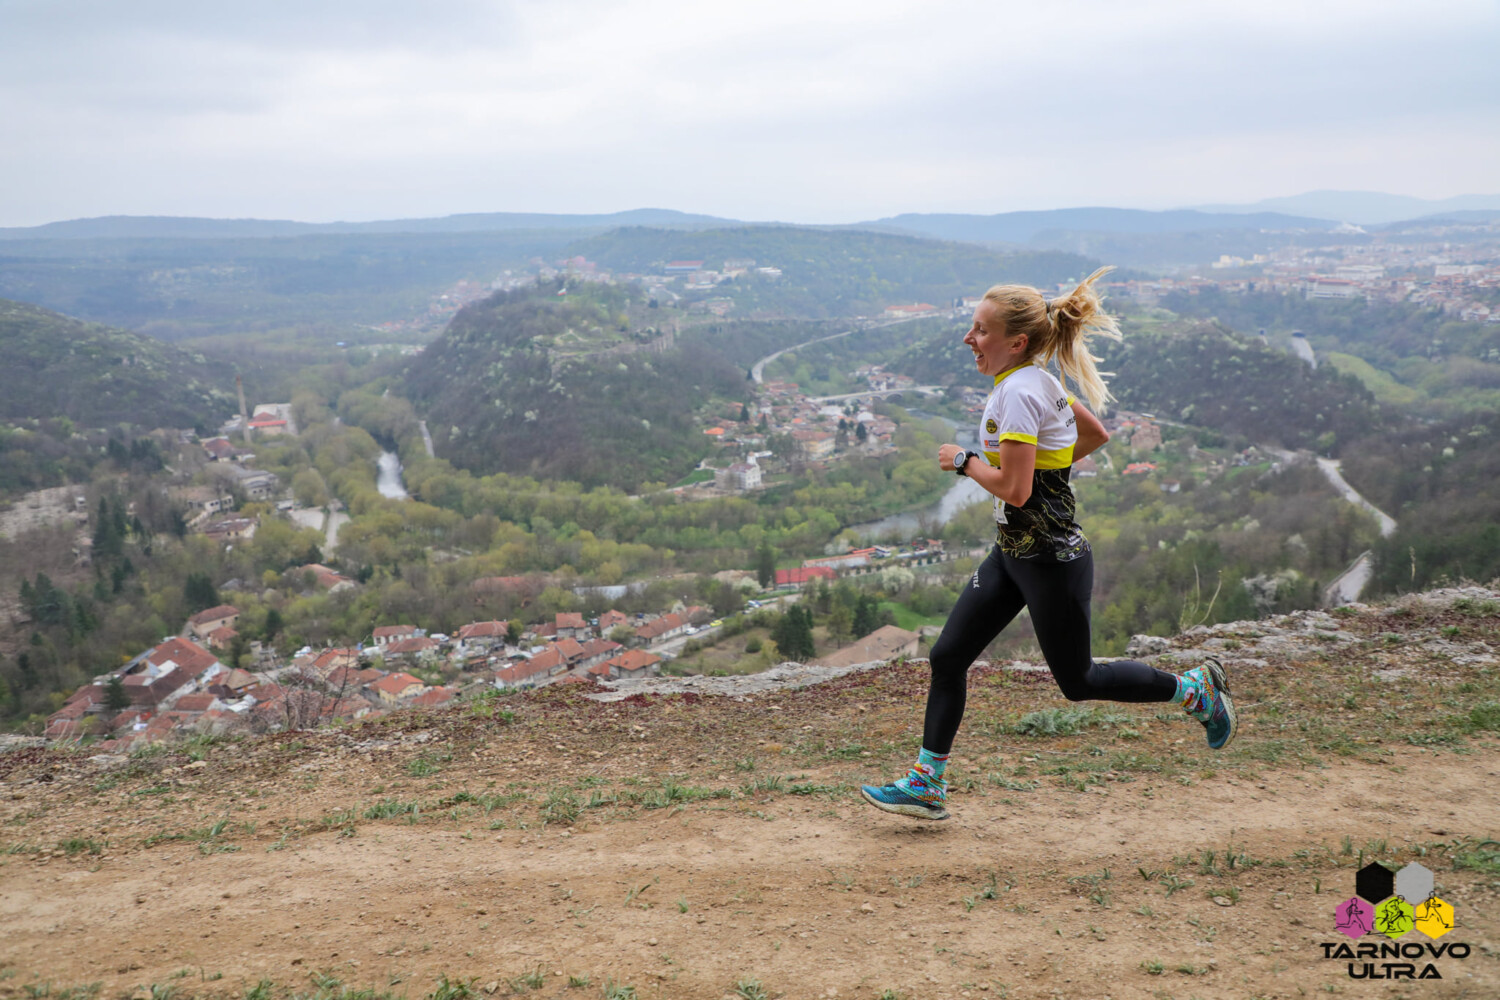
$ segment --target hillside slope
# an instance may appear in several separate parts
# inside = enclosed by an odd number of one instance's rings
[[[643,481],[677,481],[712,447],[693,418],[711,399],[742,400],[749,398],[743,370],[693,337],[675,338],[672,318],[618,287],[586,286],[559,297],[560,283],[500,294],[465,308],[406,370],[403,391],[429,422],[438,455],[477,473],[508,472],[634,489]]]
[[[0,754],[2,992],[38,996],[96,983],[100,996],[337,997],[362,988],[372,997],[547,996],[717,997],[725,994],[809,997],[1101,997],[1142,1000],[1169,992],[1206,997],[1289,996],[1347,989],[1346,962],[1325,959],[1321,943],[1340,941],[1332,909],[1352,894],[1362,865],[1426,865],[1457,920],[1442,942],[1467,945],[1468,957],[1430,959],[1444,981],[1424,984],[1423,997],[1495,996],[1500,864],[1492,791],[1500,760],[1500,683],[1494,671],[1500,592],[1472,588],[1421,595],[1397,605],[1218,626],[1159,642],[1158,661],[1179,670],[1211,651],[1227,662],[1241,710],[1242,734],[1225,752],[1207,751],[1199,725],[1169,706],[1064,703],[1047,674],[1030,665],[978,666],[950,774],[952,820],[928,825],[875,813],[857,799],[858,782],[891,778],[907,766],[919,738],[925,662],[887,664],[806,689],[737,696],[644,694],[600,704],[572,685],[326,731],[194,744],[127,758],[37,747]]]
[[[143,335],[77,320],[33,305],[0,299],[0,419],[66,417],[86,427],[125,422],[141,428],[206,426],[236,409],[230,378],[210,370],[202,359]]]

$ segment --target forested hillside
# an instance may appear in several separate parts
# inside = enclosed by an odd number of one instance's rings
[[[1250,333],[1263,329],[1273,338],[1301,330],[1323,362],[1361,378],[1384,402],[1422,405],[1423,415],[1449,416],[1467,409],[1500,407],[1500,324],[1461,321],[1435,308],[1417,304],[1376,302],[1361,298],[1349,300],[1320,300],[1269,292],[1230,295],[1216,289],[1204,289],[1195,294],[1167,295],[1162,304],[1180,315],[1216,319],[1234,329]]]
[[[202,359],[145,336],[77,320],[29,304],[0,299],[0,420],[67,418],[89,428],[125,422],[138,428],[206,426],[234,409],[231,374],[213,372]]]
[[[710,400],[740,402],[749,399],[744,370],[700,336],[685,336],[671,348],[663,350],[673,319],[662,310],[653,310],[619,287],[586,286],[559,296],[559,283],[492,296],[461,311],[445,332],[408,367],[402,391],[428,420],[438,454],[476,473],[506,472],[634,489],[643,481],[676,481],[712,448],[694,419]],[[647,325],[658,317],[662,326]]]
[[[1500,427],[1500,412],[1473,412],[1438,423],[1411,423],[1359,442],[1344,459],[1346,477],[1374,503],[1398,519],[1397,532],[1377,545],[1377,587],[1386,592],[1418,589],[1451,579],[1491,580],[1500,575],[1500,444],[1495,433]]]

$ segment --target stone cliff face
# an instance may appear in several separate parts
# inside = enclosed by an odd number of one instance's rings
[[[1135,635],[1126,653],[1169,670],[1194,665],[1206,656],[1215,656],[1231,668],[1252,669],[1299,659],[1356,655],[1366,662],[1375,661],[1374,676],[1387,681],[1409,675],[1425,665],[1484,666],[1500,662],[1500,649],[1495,641],[1455,639],[1453,626],[1442,623],[1443,616],[1452,613],[1492,613],[1500,604],[1500,592],[1490,587],[1464,586],[1413,594],[1387,605],[1354,604],[1330,611],[1304,611],[1258,620],[1194,627],[1173,638]],[[1374,615],[1387,628],[1375,635],[1372,646],[1367,617]]]

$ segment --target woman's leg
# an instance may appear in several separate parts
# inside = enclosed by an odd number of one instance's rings
[[[939,820],[947,818],[945,770],[949,753],[965,709],[967,670],[979,653],[1016,616],[1023,604],[1021,593],[1007,574],[996,548],[966,583],[930,655],[932,672],[924,725],[923,743],[915,766],[906,776],[884,786],[861,786],[864,799],[884,811],[921,818]]]
[[[1019,612],[1025,603],[1022,592],[1008,574],[999,549],[995,547],[967,582],[930,653],[931,679],[924,721],[923,749],[944,755],[949,753],[966,706],[967,670],[982,651]]]
[[[1057,564],[1003,557],[1006,572],[1024,596],[1037,639],[1050,670],[1065,697],[1071,701],[1106,700],[1121,702],[1167,702],[1175,700],[1178,690],[1177,676],[1136,661],[1095,662],[1091,655],[1090,612],[1093,569],[1091,552],[1077,559]]]

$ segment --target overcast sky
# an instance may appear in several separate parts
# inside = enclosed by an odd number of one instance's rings
[[[489,211],[600,212],[655,206],[756,220],[850,222],[910,211],[992,212],[1087,205],[1163,208],[1210,202],[1244,202],[1316,189],[1377,190],[1431,198],[1500,191],[1500,4],[1494,0],[1185,2],[1004,2],[761,0],[751,3],[309,0],[229,4],[156,0],[0,0],[0,226],[111,214],[361,220]]]

